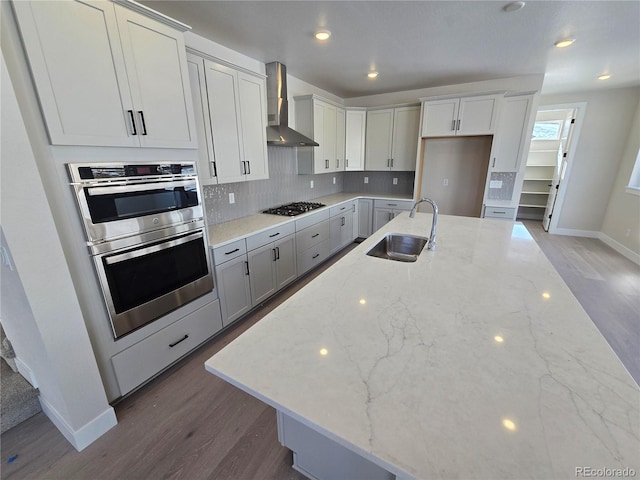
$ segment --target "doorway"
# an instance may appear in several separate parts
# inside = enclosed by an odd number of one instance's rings
[[[522,189],[519,202],[517,220],[535,220],[540,221],[545,231],[552,233],[556,230],[558,219],[568,182],[579,131],[587,104],[575,104],[542,106],[538,108],[524,173]]]

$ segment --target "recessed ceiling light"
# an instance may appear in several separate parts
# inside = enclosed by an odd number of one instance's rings
[[[327,30],[320,30],[315,33],[315,38],[322,41],[326,40],[331,36],[331,32]]]
[[[598,80],[606,80],[612,77],[611,76],[610,74],[604,74],[599,76],[598,75]]]
[[[558,48],[563,48],[567,47],[571,45],[575,42],[575,39],[573,38],[569,38],[561,40],[560,40],[556,42],[555,43],[554,45]]]
[[[379,73],[380,72],[374,71],[367,73],[367,76],[372,79],[377,77]]]
[[[517,1],[506,4],[503,8],[503,11],[508,12],[513,12],[517,11],[521,9],[525,6],[525,2],[523,1]]]

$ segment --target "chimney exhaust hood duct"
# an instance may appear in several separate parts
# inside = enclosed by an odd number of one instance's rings
[[[288,127],[288,107],[286,73],[286,66],[278,62],[272,62],[265,65],[266,69],[267,79],[266,83],[267,89],[267,111],[268,115],[267,140],[267,145],[292,147],[305,146],[319,146],[318,143]]]

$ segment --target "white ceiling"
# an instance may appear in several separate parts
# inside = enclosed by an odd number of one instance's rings
[[[263,62],[280,61],[287,66],[288,73],[343,98],[533,74],[545,73],[543,93],[547,94],[635,85],[640,85],[640,0],[620,1],[527,1],[524,9],[509,13],[502,10],[509,1],[242,1],[142,0],[141,3],[192,26],[193,32]],[[315,30],[322,27],[332,31],[331,39],[323,43],[312,37]],[[574,37],[577,41],[567,49],[557,49],[552,44],[563,37]],[[371,80],[365,75],[370,69],[381,72],[376,80]],[[611,79],[599,82],[596,76],[610,72]]]

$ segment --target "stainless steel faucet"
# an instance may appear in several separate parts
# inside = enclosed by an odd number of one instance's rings
[[[427,246],[428,250],[435,250],[436,229],[437,225],[438,209],[437,204],[432,200],[428,198],[422,198],[414,204],[409,215],[410,218],[414,218],[417,207],[422,203],[426,202],[430,204],[433,209],[433,213],[432,224]]]

